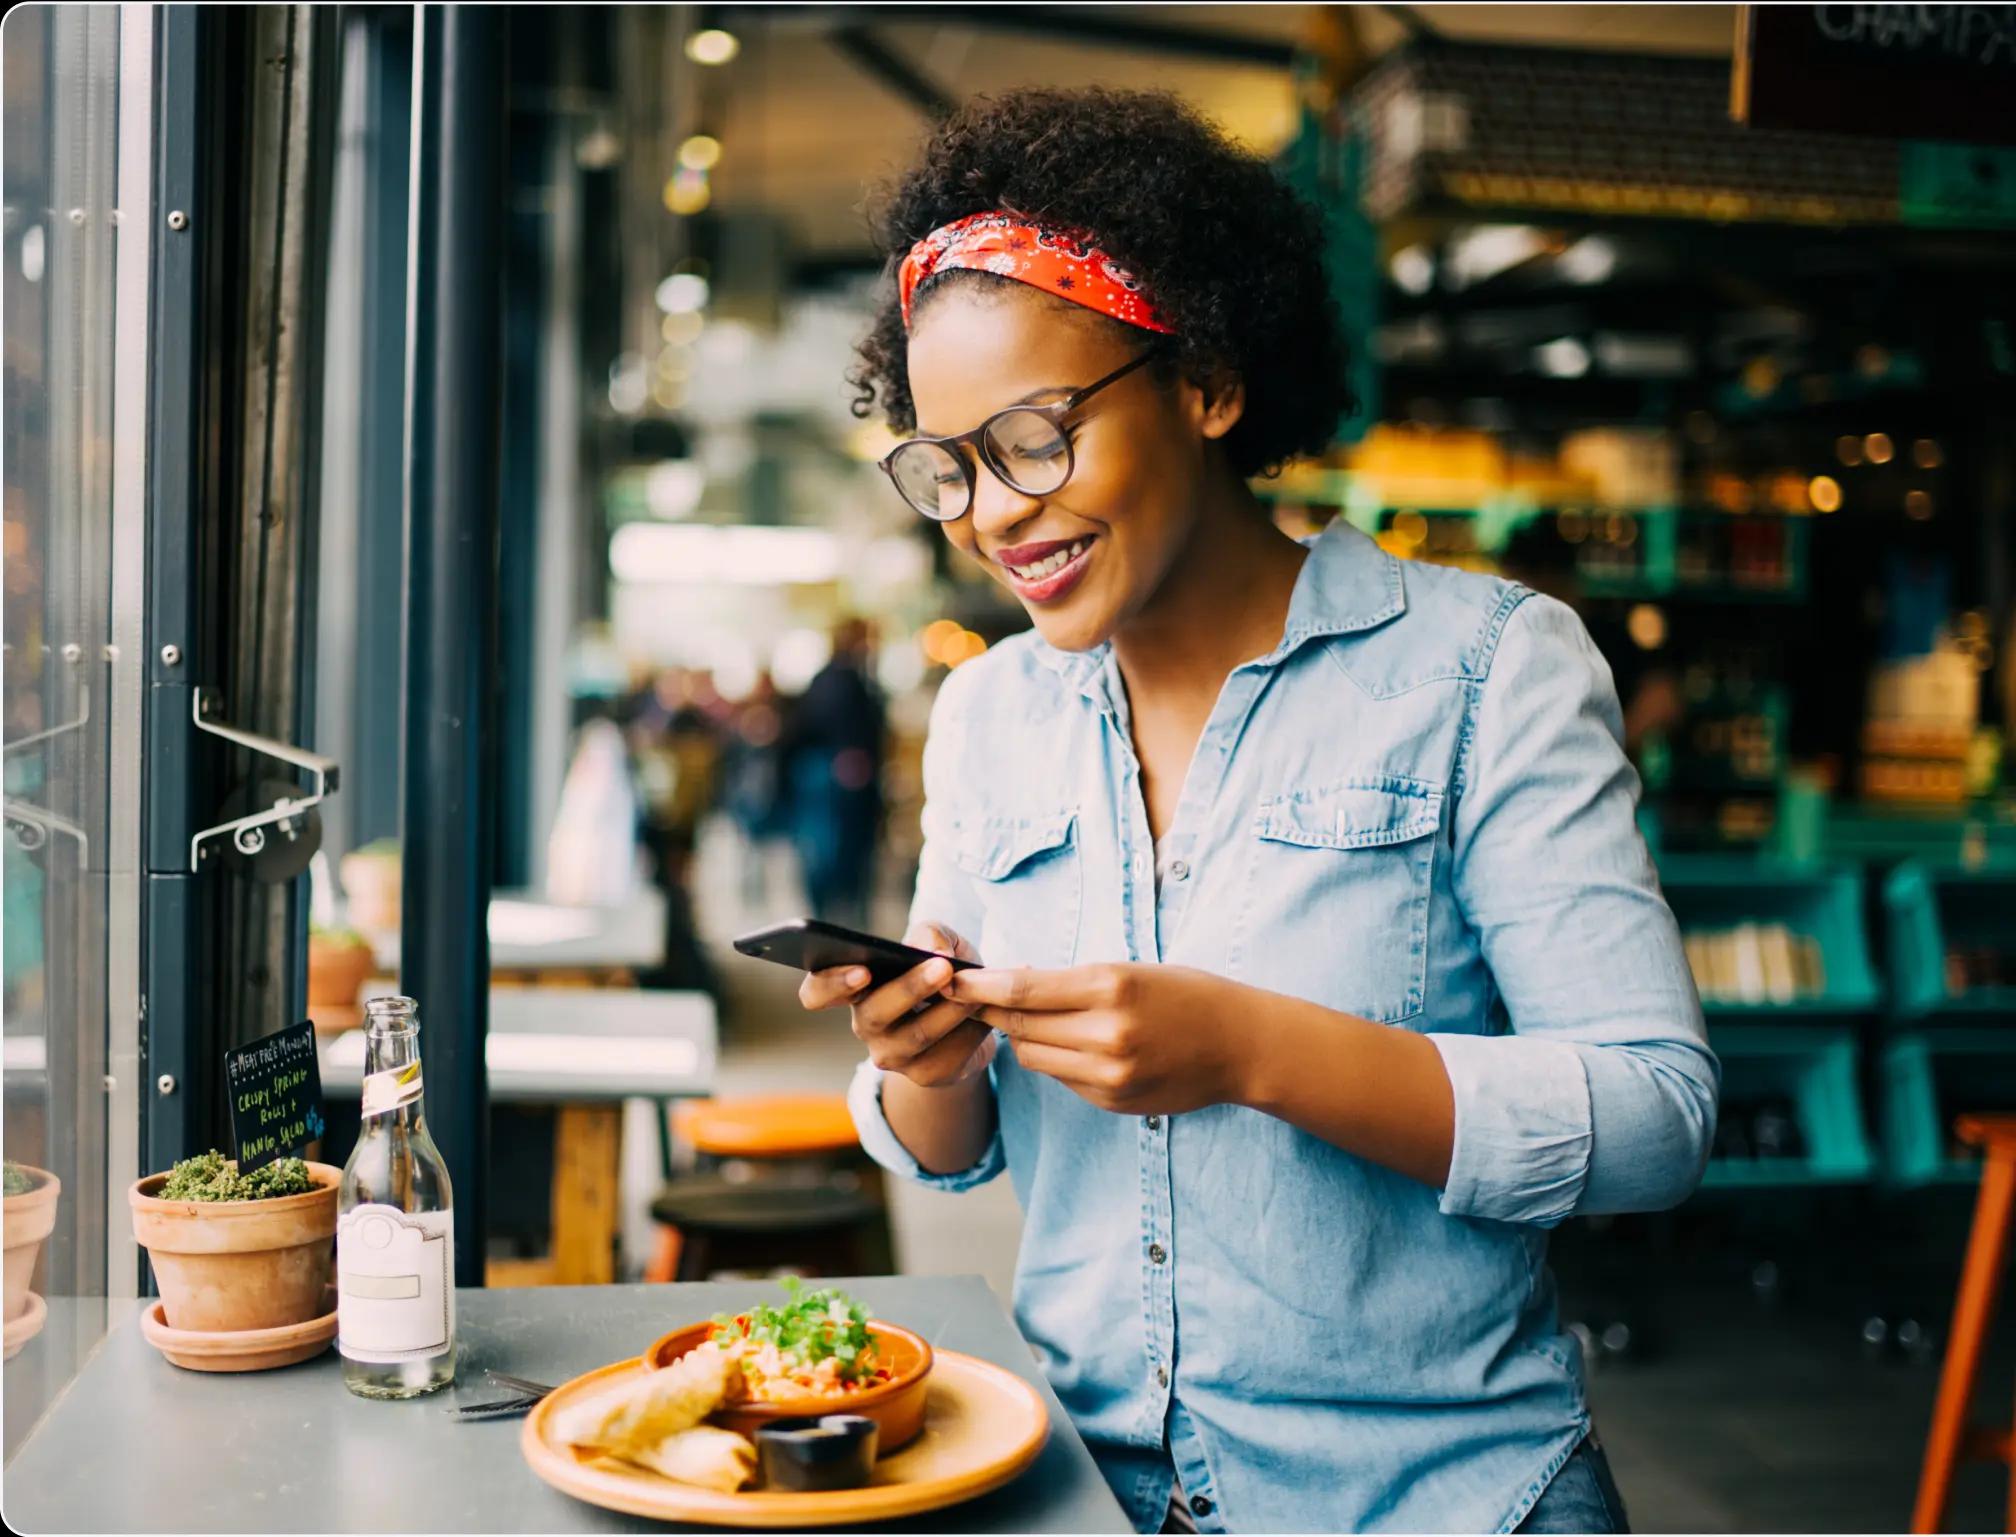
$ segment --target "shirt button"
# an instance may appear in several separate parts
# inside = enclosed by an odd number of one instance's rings
[[[1161,1124],[1161,1117],[1157,1115],[1151,1115],[1145,1118],[1146,1128],[1151,1132],[1159,1131]]]
[[[1169,1377],[1166,1368],[1157,1367],[1155,1375],[1158,1386],[1165,1388],[1169,1385]]]
[[[1174,880],[1181,881],[1187,879],[1189,872],[1189,867],[1187,863],[1179,860],[1172,863],[1169,873]]]
[[[1207,1498],[1200,1495],[1193,1497],[1190,1501],[1190,1507],[1193,1513],[1200,1517],[1208,1516],[1212,1510],[1212,1502]]]
[[[1161,1265],[1166,1261],[1167,1255],[1166,1250],[1158,1243],[1152,1243],[1148,1251],[1149,1258],[1154,1265]]]

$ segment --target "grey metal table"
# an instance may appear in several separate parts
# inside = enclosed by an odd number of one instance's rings
[[[548,902],[535,892],[509,890],[495,892],[487,915],[492,971],[583,969],[643,971],[662,964],[665,955],[666,911],[664,895],[653,886],[641,885],[622,906],[603,908],[579,907]],[[364,932],[380,967],[396,975],[401,937],[397,931],[368,930]]]
[[[441,1412],[444,1405],[504,1396],[481,1379],[489,1366],[550,1383],[635,1353],[672,1326],[736,1307],[767,1288],[760,1283],[464,1291],[458,1295],[460,1359],[456,1386],[428,1400],[378,1404],[346,1393],[333,1352],[300,1366],[244,1376],[190,1373],[170,1365],[143,1340],[133,1319],[116,1328],[4,1471],[7,1523],[24,1532],[632,1532],[666,1528],[575,1501],[540,1482],[521,1459],[518,1421],[460,1424]],[[1038,1462],[1011,1485],[975,1501],[890,1526],[891,1531],[992,1532],[1124,1532],[1132,1530],[1001,1305],[979,1277],[890,1277],[840,1281],[877,1315],[908,1324],[936,1344],[995,1362],[1037,1387],[1050,1410],[1053,1434]]]

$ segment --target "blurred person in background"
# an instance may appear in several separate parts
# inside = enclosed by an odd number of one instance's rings
[[[643,840],[650,853],[652,878],[664,897],[666,912],[665,956],[660,966],[639,979],[645,986],[718,992],[717,979],[699,943],[688,880],[701,821],[714,804],[722,744],[719,724],[707,705],[719,698],[709,677],[692,669],[671,668],[659,672],[648,690],[631,700],[627,732],[640,790]]]
[[[1016,90],[954,113],[876,210],[875,239],[898,276],[861,348],[854,381],[902,439],[882,461],[897,494],[1024,607],[1034,626],[952,672],[937,696],[924,758],[923,850],[909,938],[941,955],[887,986],[847,968],[804,979],[806,1007],[846,1004],[868,1053],[849,1100],[864,1147],[889,1170],[952,1192],[1009,1174],[1024,1212],[1015,1317],[1137,1530],[1620,1532],[1627,1527],[1546,1260],[1549,1230],[1570,1216],[1667,1208],[1694,1191],[1712,1145],[1719,1077],[1677,928],[1634,820],[1636,790],[1611,673],[1572,609],[1517,582],[1394,557],[1343,521],[1305,545],[1276,527],[1250,480],[1327,445],[1351,401],[1320,213],[1172,95],[1096,90]]]
[[[886,724],[883,698],[872,677],[872,633],[866,621],[850,617],[833,629],[831,656],[789,712],[778,749],[788,789],[789,822],[814,916],[859,928],[867,928],[883,808],[881,780]]]
[[[765,861],[767,844],[782,833],[784,800],[779,758],[784,704],[771,673],[766,669],[759,672],[749,697],[735,706],[730,717],[722,766],[723,803],[742,837],[742,894],[745,907],[752,913],[762,913],[767,899]]]

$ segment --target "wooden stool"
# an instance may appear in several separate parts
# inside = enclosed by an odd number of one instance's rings
[[[662,1227],[646,1280],[704,1279],[704,1267],[731,1262],[772,1266],[801,1259],[813,1265],[875,1273],[893,1269],[893,1252],[880,1167],[864,1157],[844,1096],[783,1095],[683,1102],[674,1108],[673,1129],[696,1149],[701,1173],[671,1182],[652,1207]]]
[[[2016,1465],[2010,1428],[1968,1428],[1967,1420],[1988,1328],[1995,1312],[2003,1280],[2012,1206],[2016,1206],[2016,1114],[1977,1114],[1957,1117],[1954,1130],[1963,1143],[1983,1148],[1986,1155],[1965,1261],[1959,1283],[1948,1345],[1926,1449],[1911,1531],[1930,1534],[1941,1531],[1955,1469],[1963,1456]],[[2007,1530],[2016,1531],[2016,1476],[2012,1476]]]

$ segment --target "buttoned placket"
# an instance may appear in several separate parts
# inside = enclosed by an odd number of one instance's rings
[[[1112,802],[1117,809],[1125,950],[1131,961],[1160,962],[1174,944],[1192,887],[1190,863],[1201,830],[1217,801],[1237,742],[1274,669],[1272,657],[1233,670],[1194,750],[1177,810],[1164,839],[1171,856],[1167,878],[1157,890],[1154,843],[1131,735],[1131,719],[1116,659],[1109,652],[1086,686],[1110,734],[1106,756],[1114,777]],[[1146,1389],[1141,1431],[1143,1443],[1162,1447],[1168,1440],[1176,1358],[1174,1192],[1170,1156],[1173,1117],[1155,1113],[1137,1123],[1141,1197]],[[1193,1434],[1185,1458],[1201,1470]],[[1205,1502],[1200,1519],[1211,1511],[1207,1496]]]

